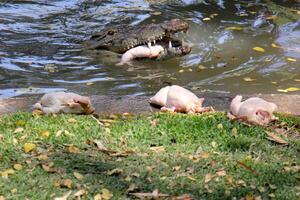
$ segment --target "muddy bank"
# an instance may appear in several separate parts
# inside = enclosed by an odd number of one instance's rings
[[[118,96],[100,96],[91,96],[92,103],[96,109],[96,112],[103,114],[114,113],[122,113],[126,112],[133,113],[139,113],[154,112],[159,110],[151,106],[148,104],[149,97],[140,97]],[[266,100],[273,102],[277,104],[280,112],[284,112],[293,114],[300,115],[300,95],[269,94],[267,95],[258,95]],[[0,114],[13,113],[19,111],[32,111],[32,105],[38,100],[40,96],[25,96],[21,97],[6,99],[0,99]],[[198,96],[204,96],[206,100],[205,99],[204,106],[213,106],[217,110],[221,111],[228,110],[230,102],[234,95],[224,94],[209,93],[201,94],[199,92]]]

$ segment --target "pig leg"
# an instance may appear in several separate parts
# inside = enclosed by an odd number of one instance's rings
[[[176,108],[174,107],[169,108],[164,106],[164,107],[161,108],[161,111],[164,112],[175,112]]]
[[[48,114],[52,113],[55,114],[60,113],[63,108],[63,106],[54,106],[50,107],[42,107],[41,110],[43,113]]]

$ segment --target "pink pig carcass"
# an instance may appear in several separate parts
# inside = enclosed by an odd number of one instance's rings
[[[173,86],[168,86],[161,89],[155,96],[150,99],[150,103],[153,104],[157,105],[162,106],[161,109],[163,111],[178,112],[189,113],[196,113],[208,111],[212,110],[212,108],[202,107],[202,104],[204,100],[204,98],[198,98],[195,94],[188,90],[182,87],[175,85],[171,85]]]
[[[89,98],[88,97],[79,95],[74,93],[58,92],[52,92],[44,95],[33,107],[35,109],[41,110],[43,113],[47,114],[54,113],[52,114],[61,113],[66,113],[81,114],[81,113],[85,114],[89,114],[93,113],[95,109],[93,107]]]
[[[274,115],[273,114],[276,110],[277,109],[277,105],[273,103],[269,102],[257,97],[252,97],[244,101],[242,101],[242,96],[238,95],[232,100],[232,101],[230,105],[230,109],[232,116],[233,114],[236,119],[241,119],[248,122],[255,124],[261,125],[265,125],[269,123],[271,121],[276,119]]]

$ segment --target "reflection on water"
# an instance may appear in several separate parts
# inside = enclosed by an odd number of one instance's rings
[[[56,90],[68,90],[88,95],[149,95],[154,93],[166,82],[178,84],[194,90],[242,93],[276,93],[278,89],[284,89],[290,87],[300,87],[300,20],[291,20],[281,24],[276,23],[275,13],[256,1],[195,1],[189,0],[158,3],[160,1],[132,0],[118,0],[104,1],[96,0],[50,1],[34,0],[28,1],[15,0],[0,3],[0,97],[9,97],[29,93],[41,93]],[[144,60],[134,61],[132,66],[115,66],[121,57],[111,52],[87,51],[82,49],[84,41],[88,39],[91,34],[108,26],[123,24],[133,25],[160,22],[172,18],[181,18],[189,22],[191,28],[187,34],[178,34],[192,46],[192,53],[183,57],[160,61]],[[298,9],[299,3],[284,3],[289,9]],[[265,52],[259,52],[252,50],[256,46],[263,48]],[[53,70],[49,70],[46,66],[53,66]]]

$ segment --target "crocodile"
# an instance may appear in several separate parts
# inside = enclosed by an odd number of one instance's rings
[[[182,56],[188,54],[191,50],[190,46],[182,40],[174,38],[174,34],[178,32],[184,32],[186,33],[189,28],[188,23],[180,19],[173,19],[157,24],[137,25],[131,26],[121,25],[114,27],[108,28],[102,31],[93,34],[87,43],[88,45],[88,49],[106,50],[125,55],[126,52],[129,52],[135,48],[137,50],[132,52],[136,52],[144,48],[136,48],[142,46],[149,47],[150,50],[152,46],[153,47],[160,47],[164,50],[159,51],[157,56],[150,55],[146,54],[141,56],[134,56],[137,57],[141,57],[158,58],[158,59],[178,56]]]

